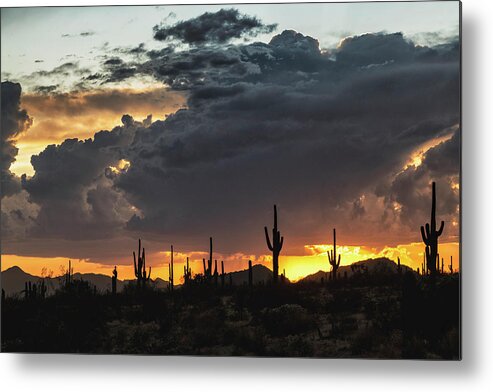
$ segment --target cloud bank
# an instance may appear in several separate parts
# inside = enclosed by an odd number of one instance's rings
[[[296,252],[306,244],[326,243],[331,227],[337,227],[345,243],[383,245],[419,241],[419,227],[429,215],[431,180],[438,183],[440,219],[447,220],[444,238],[456,238],[457,229],[452,223],[457,219],[459,160],[459,47],[457,41],[434,47],[420,47],[399,34],[368,34],[346,38],[334,50],[321,51],[317,39],[288,29],[273,37],[269,43],[230,44],[230,40],[267,28],[254,18],[225,10],[168,26],[155,27],[155,38],[165,43],[161,50],[150,50],[133,62],[105,59],[100,71],[93,74],[93,83],[113,82],[151,76],[172,91],[180,91],[187,97],[187,106],[162,120],[140,123],[125,115],[122,126],[96,134],[93,140],[68,140],[31,158],[36,174],[21,181],[30,201],[40,208],[30,235],[36,238],[48,237],[76,241],[104,237],[140,236],[162,244],[176,243],[184,250],[197,250],[204,246],[204,239],[214,235],[220,252],[266,252],[262,226],[271,224],[273,203],[279,205],[279,224],[285,238],[285,253]],[[431,142],[418,165],[406,164],[417,148]],[[190,47],[178,47],[168,40],[186,42]]]

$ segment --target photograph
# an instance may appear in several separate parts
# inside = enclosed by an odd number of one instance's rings
[[[12,353],[114,354],[168,356],[382,359],[457,361],[462,359],[461,161],[462,133],[461,67],[462,63],[461,3],[457,1],[377,2],[1,7],[1,352]]]

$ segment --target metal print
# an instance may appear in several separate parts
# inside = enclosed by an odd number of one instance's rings
[[[431,2],[330,3],[5,8],[1,9],[1,350],[7,352],[415,359],[457,360],[461,358],[460,301],[460,3],[455,1]]]

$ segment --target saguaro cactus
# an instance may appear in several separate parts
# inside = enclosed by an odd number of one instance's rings
[[[145,258],[145,248],[142,248],[142,254],[141,251],[141,241],[139,238],[138,253],[138,259],[133,251],[134,265],[134,273],[137,280],[137,285],[144,287],[146,283],[150,281],[151,271],[151,267],[149,267],[149,272],[146,271]]]
[[[174,259],[173,261],[174,254],[173,245],[171,245],[170,257],[169,270],[169,288],[170,292],[173,292],[174,286]]]
[[[272,243],[269,237],[268,230],[266,226],[264,228],[266,240],[268,248],[272,251],[273,259],[273,280],[274,284],[278,282],[279,268],[279,255],[283,245],[283,238],[280,233],[278,229],[277,222],[277,208],[274,204],[274,226],[272,230]]]
[[[213,274],[215,287],[216,286],[218,285],[218,269],[217,260],[215,260],[214,265],[214,272]]]
[[[221,261],[221,287],[224,288],[225,282],[225,278],[224,265],[224,261]]]
[[[213,240],[211,236],[210,238],[210,243],[209,256],[207,268],[207,274],[208,278],[211,278],[212,276],[212,271],[213,253]]]
[[[253,285],[253,275],[252,262],[250,259],[248,262],[248,283],[249,287],[252,287]]]
[[[337,270],[340,264],[341,257],[340,253],[337,257],[336,244],[336,230],[334,227],[333,232],[333,250],[327,251],[327,252],[329,263],[332,267],[332,279],[336,281],[337,275]]]
[[[398,257],[398,259],[397,270],[399,274],[402,272],[402,269],[400,261],[400,257]]]
[[[112,294],[115,295],[117,291],[117,275],[118,275],[117,271],[117,267],[115,266],[113,271],[112,282]]]
[[[189,266],[189,257],[187,257],[186,266],[184,266],[184,282],[185,284],[189,284],[191,280],[192,274],[191,268]]]
[[[453,274],[453,269],[452,258],[452,254],[450,257],[450,263],[449,268],[450,274]]]
[[[68,264],[68,268],[66,272],[65,278],[65,284],[67,288],[71,285],[72,279],[73,270],[71,266],[71,260],[69,260]]]
[[[426,223],[426,225],[421,227],[421,233],[423,241],[426,246],[425,253],[426,251],[426,260],[427,268],[434,276],[437,272],[437,261],[436,263],[438,252],[438,237],[442,234],[444,227],[444,221],[441,221],[440,227],[437,231],[436,226],[436,187],[435,182],[432,182],[432,199],[431,216],[430,223]]]

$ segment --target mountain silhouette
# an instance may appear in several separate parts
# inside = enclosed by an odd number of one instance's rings
[[[363,260],[353,263],[350,265],[340,266],[337,271],[341,278],[346,274],[348,278],[355,274],[362,273],[367,273],[371,275],[389,275],[398,273],[398,266],[396,262],[385,257],[380,258]],[[326,281],[329,277],[329,271],[319,271],[300,279],[300,282],[320,282],[322,278]],[[403,273],[407,271],[415,272],[411,268],[405,265],[401,264],[401,268]]]
[[[1,272],[1,278],[2,288],[8,296],[17,294],[21,294],[25,287],[26,282],[39,283],[43,278],[27,273],[17,266],[14,266]],[[87,281],[91,286],[95,286],[97,291],[102,292],[111,291],[111,277],[103,274],[87,273],[73,273],[73,279]],[[47,295],[53,294],[56,289],[64,282],[64,276],[58,276],[44,279],[47,290]],[[168,282],[160,278],[151,279],[152,284],[159,289],[166,289],[168,286]],[[117,280],[117,292],[123,291],[123,287],[134,280]]]
[[[2,287],[5,291],[6,295],[10,296],[16,294],[21,295],[25,287],[25,282],[39,283],[43,278],[27,273],[17,266],[14,266],[1,272],[1,277]],[[103,274],[89,273],[73,273],[73,279],[87,281],[91,286],[95,286],[98,292],[102,292],[111,291],[111,277]],[[253,274],[253,284],[266,283],[272,279],[272,271],[263,265],[258,264],[252,266]],[[64,276],[56,276],[58,277],[44,278],[47,291],[47,295],[53,294],[55,290],[64,282]],[[231,282],[236,286],[248,284],[248,269],[240,271],[231,272]],[[158,277],[155,280],[151,279],[151,283],[155,288],[163,290],[168,289],[168,281]],[[118,292],[122,291],[124,286],[136,280],[118,280],[117,287]],[[226,273],[225,282],[229,286],[229,273]],[[175,288],[181,287],[179,284],[175,284]]]
[[[388,258],[384,258],[368,259],[356,262],[349,265],[338,267],[338,273],[342,278],[345,274],[349,277],[358,273],[368,273],[371,275],[385,275],[398,273],[398,264]],[[2,287],[5,291],[7,295],[21,294],[25,286],[25,282],[30,282],[35,283],[40,282],[42,278],[25,272],[18,265],[1,272],[1,277]],[[74,273],[73,278],[77,280],[81,279],[87,282],[101,292],[111,291],[111,277],[103,274],[87,273]],[[265,266],[260,264],[252,265],[254,284],[266,283],[272,279],[272,270]],[[248,269],[226,273],[225,282],[229,286],[230,279],[229,275],[231,274],[231,281],[233,285],[238,286],[248,284]],[[48,295],[52,294],[60,285],[64,278],[62,275],[57,277],[45,278],[44,277]],[[322,278],[327,281],[330,272],[321,270],[313,274],[308,275],[298,281],[301,282],[320,282]],[[168,288],[168,281],[158,277],[151,281],[153,286],[158,289],[164,290]],[[136,280],[118,280],[117,287],[119,293],[125,285]],[[402,272],[410,271],[414,272],[411,268],[405,265],[401,264]],[[177,283],[175,287],[181,287]]]

